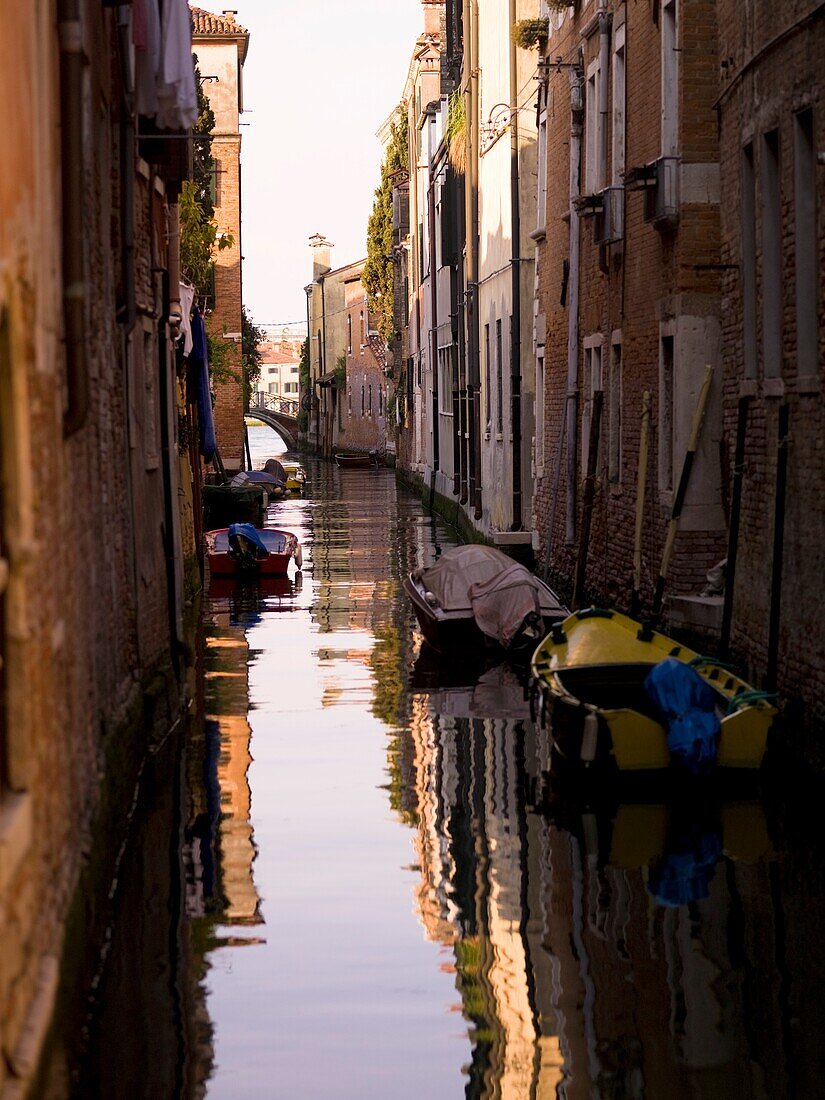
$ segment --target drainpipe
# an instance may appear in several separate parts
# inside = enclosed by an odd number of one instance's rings
[[[87,418],[89,406],[89,383],[86,353],[86,325],[87,287],[84,270],[83,225],[84,190],[84,167],[82,153],[83,113],[83,98],[82,87],[84,60],[79,0],[59,0],[58,15],[60,60],[62,236],[63,313],[68,401],[63,424],[63,437],[69,437],[82,428]]]
[[[599,30],[599,105],[600,125],[599,138],[598,187],[603,190],[607,185],[608,142],[609,130],[608,107],[609,90],[608,86],[610,53],[610,33],[611,17],[606,10],[606,0],[599,0],[598,8]]]
[[[510,339],[511,377],[512,492],[512,530],[517,531],[522,529],[522,475],[521,334],[520,254],[521,246],[518,109],[517,48],[511,35],[510,42],[510,109],[511,163],[510,174],[511,196],[511,284],[512,314]],[[517,14],[517,0],[509,0],[511,26],[515,25]]]
[[[134,212],[135,174],[136,122],[134,104],[134,79],[131,63],[131,8],[122,4],[118,12],[118,43],[123,92],[120,120],[120,178],[122,190],[121,217],[121,271],[122,299],[117,309],[117,321],[123,325],[125,335],[130,334],[136,323],[135,226]]]
[[[581,67],[570,70],[571,92],[571,129],[569,185],[569,290],[568,313],[568,362],[566,400],[567,412],[567,461],[566,542],[575,542],[577,492],[578,405],[579,283],[580,253],[580,235],[579,216],[575,203],[580,187],[582,128],[582,72]]]
[[[429,238],[430,299],[431,303],[430,336],[431,369],[432,381],[432,423],[433,439],[430,496],[430,506],[432,507],[435,488],[435,477],[440,465],[438,343],[438,289],[437,282],[435,228],[436,223],[435,178],[432,161],[430,161],[429,172],[428,204]]]
[[[465,24],[465,55],[467,126],[467,243],[468,271],[467,282],[468,318],[468,419],[469,435],[468,448],[470,459],[469,479],[470,501],[473,505],[475,519],[481,519],[482,513],[480,402],[480,382],[478,300],[478,272],[479,268],[478,239],[479,232],[478,187],[479,96],[478,92],[479,14],[478,0],[471,0],[467,6],[469,19]]]

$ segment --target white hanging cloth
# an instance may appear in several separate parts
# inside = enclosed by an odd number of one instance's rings
[[[181,309],[181,322],[180,327],[183,338],[183,355],[188,356],[193,348],[193,341],[190,315],[194,298],[195,288],[185,283],[181,282],[179,286]]]
[[[186,130],[192,127],[197,119],[198,113],[192,51],[191,15],[187,0],[165,0],[161,33],[160,62],[157,75],[158,108],[156,122],[161,129]]]

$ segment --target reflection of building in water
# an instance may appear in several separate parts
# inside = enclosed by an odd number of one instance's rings
[[[251,822],[251,794],[248,772],[252,759],[250,749],[251,732],[248,720],[248,669],[249,649],[243,626],[232,624],[230,614],[216,604],[208,644],[206,663],[206,755],[204,769],[208,828],[201,827],[200,861],[203,867],[202,882],[206,908],[214,911],[222,922],[234,925],[256,925],[262,923],[259,898],[254,880],[253,867],[257,852]]]
[[[562,1074],[558,1044],[553,1034],[542,1036],[523,904],[528,888],[525,813],[521,800],[519,750],[523,737],[520,724],[511,719],[479,720],[460,716],[459,698],[453,693],[440,697],[414,696],[410,732],[415,744],[415,782],[418,804],[417,848],[422,878],[417,897],[422,921],[431,939],[454,945],[458,986],[474,1047],[468,1095],[517,1100],[555,1096]],[[439,702],[450,714],[437,713]]]

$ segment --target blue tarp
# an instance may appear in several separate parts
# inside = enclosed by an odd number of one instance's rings
[[[684,767],[695,774],[706,772],[715,764],[720,723],[715,711],[717,699],[714,691],[695,669],[674,658],[667,658],[652,669],[645,681],[646,694],[665,717],[668,728],[667,743],[673,762]]]
[[[242,537],[249,541],[256,549],[258,558],[267,556],[269,552],[265,544],[261,538],[257,530],[252,524],[246,523],[234,523],[228,529],[228,538],[231,546],[235,538]]]
[[[200,436],[200,451],[206,462],[211,462],[215,454],[217,447],[209,379],[209,371],[206,332],[203,319],[197,306],[195,305],[191,322],[193,345],[190,360],[195,366],[198,416]]]

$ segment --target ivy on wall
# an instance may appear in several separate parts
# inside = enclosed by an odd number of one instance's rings
[[[391,136],[381,168],[380,184],[375,191],[375,200],[367,231],[367,258],[361,279],[367,296],[368,308],[381,338],[386,344],[391,342],[394,330],[393,314],[394,302],[394,266],[392,256],[393,234],[393,178],[397,172],[409,169],[408,126],[406,112],[402,109],[397,120],[391,124]]]

